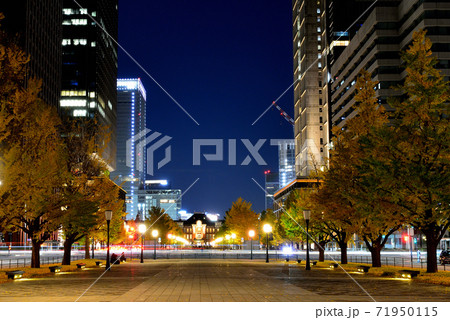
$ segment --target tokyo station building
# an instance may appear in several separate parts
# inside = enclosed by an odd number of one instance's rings
[[[178,220],[177,222],[180,227],[183,231],[183,237],[191,243],[191,245],[198,246],[208,246],[215,238],[216,233],[217,233],[222,225],[223,220],[214,219],[213,217],[201,212],[197,212],[192,215],[189,219],[185,220]]]

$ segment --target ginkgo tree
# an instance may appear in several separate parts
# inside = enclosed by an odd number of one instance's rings
[[[250,230],[255,230],[256,233],[258,233],[259,220],[258,219],[258,214],[251,209],[253,203],[243,200],[242,198],[238,198],[232,205],[231,209],[227,213],[225,219],[225,223],[230,231],[236,234],[236,238],[241,239],[239,238],[249,239],[248,232]]]
[[[380,154],[367,163],[380,178],[378,188],[392,204],[399,206],[406,218],[408,224],[421,231],[426,236],[427,254],[427,272],[437,272],[437,246],[450,225],[450,172],[449,168],[450,152],[450,83],[444,80],[443,76],[435,67],[437,60],[431,53],[432,42],[426,37],[426,31],[414,32],[412,44],[402,55],[407,76],[404,83],[399,88],[403,94],[403,99],[390,100],[390,104],[395,108],[391,125],[378,132],[378,139],[376,148]],[[367,141],[366,148],[373,148],[375,141]]]
[[[62,187],[67,177],[65,149],[58,130],[60,123],[56,108],[45,104],[38,96],[41,86],[41,81],[25,78],[25,70],[29,58],[4,32],[0,32],[0,98],[0,164],[1,168],[0,203],[0,219],[5,223],[3,227],[13,231],[21,230],[31,239],[32,247],[31,267],[36,268],[40,267],[40,247],[59,227],[60,219],[65,213],[62,209],[63,199]]]

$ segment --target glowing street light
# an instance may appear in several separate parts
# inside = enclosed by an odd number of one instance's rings
[[[253,238],[255,235],[255,231],[253,230],[249,230],[249,234],[248,232],[251,242],[251,259],[253,259],[252,250],[253,252],[252,247],[252,242]]]
[[[142,263],[144,262],[143,258],[144,240],[144,235],[147,229],[145,225],[146,224],[140,224],[138,228],[139,232],[140,234],[141,232],[141,256],[140,263]]]
[[[270,224],[266,224],[263,226],[263,230],[266,234],[266,263],[270,262],[269,261],[269,256],[268,252],[269,244],[269,233],[273,232],[272,231],[272,226]]]
[[[156,240],[158,236],[158,229],[157,231],[156,229],[152,231],[152,235],[154,238],[154,260],[156,260]]]
[[[107,250],[106,265],[106,269],[107,271],[110,270],[110,222],[112,218],[112,210],[105,210],[105,218],[107,222]]]

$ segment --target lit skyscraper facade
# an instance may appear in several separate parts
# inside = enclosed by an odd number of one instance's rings
[[[62,114],[69,117],[91,117],[98,116],[99,123],[109,129],[110,133],[109,141],[102,155],[110,167],[110,171],[114,171],[116,156],[116,125],[117,91],[116,87],[117,75],[117,46],[111,38],[117,39],[118,31],[118,13],[117,0],[79,0],[80,7],[73,0],[63,0],[63,15],[62,26],[63,30],[62,49],[63,53],[62,60],[62,82],[60,106]]]
[[[329,155],[329,144],[331,133],[329,98],[330,94],[329,82],[331,78],[330,67],[349,42],[350,37],[356,32],[360,25],[356,20],[373,1],[369,0],[348,0],[344,1],[322,0],[293,0],[293,43],[294,79],[295,83],[294,90],[294,101],[295,125],[294,129],[296,144],[296,175],[300,177],[307,177],[312,170],[325,165]]]
[[[273,209],[273,204],[274,200],[273,195],[278,191],[279,187],[279,174],[276,172],[266,171],[265,174],[265,209]]]
[[[135,136],[145,130],[146,126],[146,91],[140,79],[137,78],[133,79],[117,79],[117,145],[116,162],[117,168],[111,175],[116,181],[127,193],[126,208],[129,218],[135,218],[138,212],[138,200],[137,191],[144,182],[146,177],[146,153],[136,149],[136,144],[131,142]]]
[[[386,103],[389,97],[398,96],[403,94],[394,88],[403,82],[406,75],[400,56],[400,52],[406,50],[412,41],[413,32],[424,28],[432,43],[432,51],[438,62],[436,66],[448,80],[450,76],[450,4],[448,0],[434,1],[415,0],[389,1],[384,0],[375,4],[364,19],[358,32],[351,40],[349,44],[336,60],[331,69],[333,76],[331,82],[331,120],[334,127],[345,128],[347,120],[355,116],[357,112],[353,109],[356,82],[359,72],[364,69],[370,72],[374,80],[379,82],[375,89],[378,100],[388,111],[393,109]]]
[[[138,191],[138,211],[141,219],[145,219],[148,215],[148,211],[154,206],[162,209],[174,220],[179,220],[181,216],[180,217],[179,211],[181,210],[182,200],[182,191],[179,189],[172,189],[166,180],[146,180],[143,186]]]
[[[327,73],[325,52],[326,46],[326,28],[325,1],[309,0],[293,0],[293,34],[294,56],[294,79],[296,83],[294,87],[294,102],[295,124],[294,131],[296,143],[296,171],[298,176],[308,176],[310,171],[314,169],[314,162],[320,165],[324,164],[328,154],[329,126],[328,118],[327,87],[325,77]]]
[[[293,139],[278,140],[279,165],[279,189],[285,186],[296,178],[295,165],[295,140]]]

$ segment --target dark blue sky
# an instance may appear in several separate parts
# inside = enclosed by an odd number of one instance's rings
[[[277,147],[269,145],[269,139],[293,138],[293,128],[272,108],[253,127],[252,124],[260,115],[292,82],[292,25],[291,1],[221,0],[190,0],[154,1],[143,0],[131,1],[119,0],[119,43],[199,122],[199,127],[129,58],[119,49],[119,77],[141,77],[147,92],[147,127],[171,137],[172,161],[155,173],[154,178],[169,179],[172,187],[186,190],[196,179],[201,178],[183,197],[181,206],[189,212],[204,211],[224,213],[239,196],[252,203],[255,211],[264,210],[264,192],[252,181],[253,177],[263,186],[265,169],[277,170]],[[193,148],[192,139],[224,139],[224,162],[208,162],[203,158],[200,166],[192,166]],[[249,139],[254,144],[260,139],[268,139],[259,152],[268,164],[260,167],[253,158],[248,166],[228,166],[228,139],[238,139],[237,152],[237,164],[241,163],[248,153],[239,139]],[[292,89],[278,103],[293,117],[293,100]],[[163,148],[161,154],[155,153],[156,161],[163,158]],[[204,148],[204,153],[212,153],[214,148]]]

